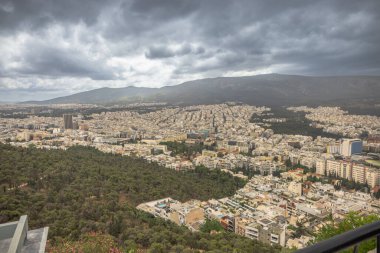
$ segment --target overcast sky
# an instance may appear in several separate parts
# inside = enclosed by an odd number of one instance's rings
[[[45,99],[101,87],[120,87],[131,86],[158,87],[177,84],[185,81],[207,77],[252,75],[267,73],[280,73],[310,75],[380,75],[380,1],[352,0],[333,1],[301,0],[297,1],[269,0],[256,1],[222,0],[132,0],[128,1],[108,0],[0,0],[0,101],[15,101],[35,99]]]

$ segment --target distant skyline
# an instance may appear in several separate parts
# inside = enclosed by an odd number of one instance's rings
[[[202,0],[139,0],[120,1],[34,0],[0,1],[0,101],[42,100],[102,87],[123,87],[127,86],[156,87],[178,84],[190,80],[221,76],[239,76],[274,73],[320,76],[331,75],[380,75],[380,0],[284,1],[264,0],[260,1]]]

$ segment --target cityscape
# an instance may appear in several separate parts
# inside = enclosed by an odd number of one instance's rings
[[[281,1],[264,0],[103,0],[0,0],[0,253],[349,253],[380,253],[380,0]]]
[[[342,135],[340,139],[274,133],[270,126],[271,122],[281,122],[287,119],[274,118],[269,107],[260,107],[230,102],[222,104],[163,108],[142,113],[129,109],[88,114],[64,114],[60,117],[41,117],[33,114],[42,110],[34,106],[27,112],[20,113],[26,106],[2,107],[16,116],[27,113],[27,117],[0,118],[0,141],[17,147],[66,150],[74,146],[92,147],[104,153],[141,158],[146,161],[178,172],[195,170],[200,167],[210,170],[219,170],[246,182],[245,186],[239,189],[231,196],[203,201],[196,199],[181,202],[169,196],[161,199],[154,199],[137,205],[137,209],[186,227],[192,231],[199,231],[207,220],[217,221],[227,231],[271,245],[277,244],[282,247],[297,249],[307,247],[314,239],[314,235],[331,222],[342,220],[352,212],[367,215],[380,212],[380,118],[376,116],[351,115],[337,107],[320,107],[314,108],[303,106],[286,108],[290,112],[306,111],[305,118],[310,119],[314,128],[321,128],[324,132]],[[85,108],[79,105],[56,105],[50,110]],[[273,116],[263,123],[253,123],[252,119],[264,115]],[[129,107],[151,107],[156,105],[146,104]],[[12,187],[25,188],[27,184],[20,184]]]

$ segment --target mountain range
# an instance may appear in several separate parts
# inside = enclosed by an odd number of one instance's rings
[[[44,101],[33,101],[33,103],[42,104],[74,103],[97,104],[127,103],[140,102],[165,102],[171,104],[181,104],[185,105],[192,104],[208,104],[226,102],[231,101],[257,105],[292,105],[305,104],[332,103],[341,101],[348,103],[352,100],[370,100],[380,103],[380,76],[343,76],[317,77],[290,75],[273,74],[238,77],[223,77],[211,78],[189,81],[178,85],[159,88],[127,87],[121,88],[102,88],[83,92],[67,96],[52,99]]]

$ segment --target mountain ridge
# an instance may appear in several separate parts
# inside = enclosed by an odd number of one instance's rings
[[[120,88],[113,88],[105,87],[47,100],[43,101],[30,101],[24,103],[48,104],[71,103],[96,104],[124,103],[141,102],[164,102],[172,104],[204,104],[225,102],[230,101],[243,102],[248,104],[267,105],[278,105],[312,103],[345,99],[373,99],[377,100],[380,95],[380,76],[308,76],[276,74],[266,74],[262,75],[235,77],[220,77],[201,79],[184,82],[177,85],[153,88],[129,86]]]

